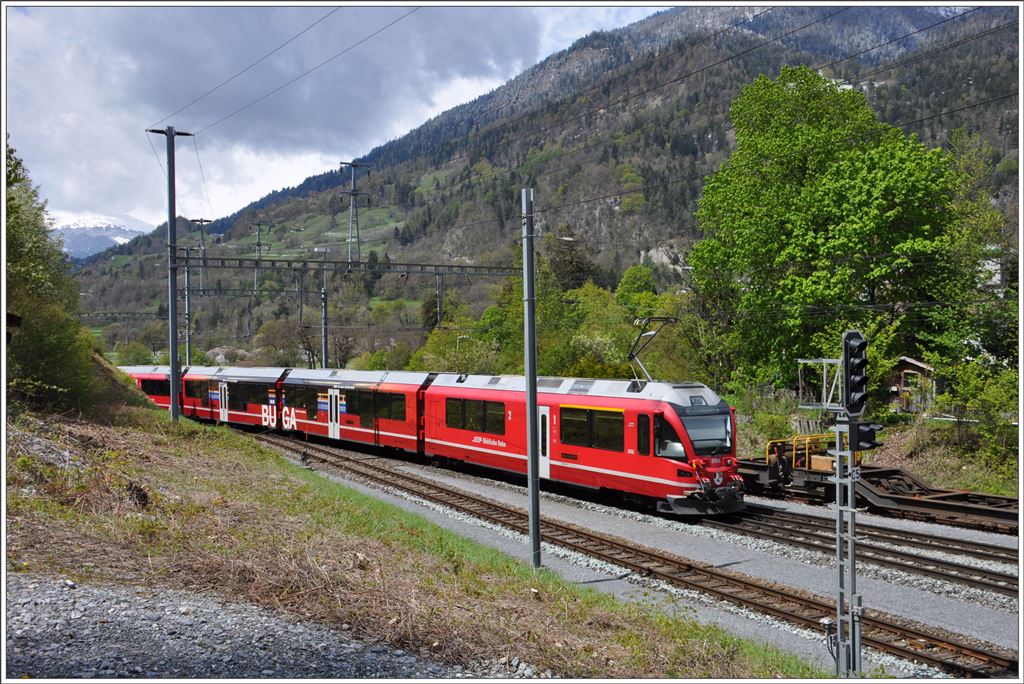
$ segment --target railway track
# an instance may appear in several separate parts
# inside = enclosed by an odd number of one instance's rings
[[[884,544],[912,546],[954,554],[966,555],[986,560],[1017,564],[1016,550],[867,525],[857,524],[857,554],[859,559],[879,565],[1011,596],[1018,596],[1018,576],[997,571],[934,558],[889,547]],[[787,545],[835,554],[835,520],[753,506],[742,516],[731,516],[726,519],[706,519],[701,522],[703,526],[774,541]]]
[[[1019,502],[1015,498],[964,491],[948,490],[932,487],[909,473],[899,469],[870,465],[861,465],[861,476],[856,486],[857,505],[867,507],[873,514],[1014,535],[1018,534]],[[750,493],[820,504],[834,501],[834,485],[829,481],[833,469],[796,467],[791,470],[792,481],[782,485],[778,464],[769,464],[762,458],[740,458],[738,466]]]
[[[835,616],[835,603],[816,597],[799,596],[793,590],[741,577],[601,534],[585,531],[549,520],[541,520],[542,540],[588,555],[679,587],[697,591],[814,631],[820,631],[822,618]],[[937,633],[867,609],[862,618],[862,644],[883,652],[939,668],[956,676],[1016,678],[1019,667],[1017,656],[990,644],[971,644],[962,636]],[[525,512],[439,485],[432,481],[403,473],[342,453],[335,449],[264,434],[257,436],[258,440],[298,456],[305,462],[312,459],[382,486],[398,490],[528,535],[528,517]]]

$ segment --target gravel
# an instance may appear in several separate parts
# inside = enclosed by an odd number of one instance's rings
[[[542,514],[628,539],[643,539],[645,544],[719,567],[728,567],[753,576],[774,580],[823,596],[835,595],[836,579],[832,555],[802,550],[771,542],[755,540],[678,521],[607,506],[542,491]],[[1019,629],[1016,599],[869,564],[858,562],[858,588],[868,608],[875,608],[916,621],[1016,650],[1018,646]],[[462,487],[468,491],[488,495],[507,504],[525,507],[524,487],[443,469],[406,465],[414,472]],[[1016,538],[974,531],[863,515],[865,523],[945,534],[949,537],[993,542],[1016,549]],[[722,622],[722,613],[710,620],[765,641],[763,633],[745,623]],[[816,510],[818,515],[828,516],[827,509],[798,505],[793,508]],[[714,613],[702,607],[697,609],[699,620]],[[791,649],[786,641],[780,648],[806,655],[804,648]],[[783,508],[791,508],[787,503],[770,502]],[[766,639],[778,647],[778,640]]]
[[[9,573],[6,582],[6,678],[283,678],[353,679],[358,678],[418,679],[549,678],[554,675],[513,657],[464,665],[446,664],[432,659],[428,653],[412,654],[390,645],[363,641],[343,627],[339,630],[244,603],[231,603],[210,595],[176,590],[115,585],[83,585],[62,577]]]

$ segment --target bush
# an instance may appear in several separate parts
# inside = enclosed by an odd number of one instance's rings
[[[115,352],[117,356],[117,364],[123,366],[140,365],[144,365],[153,363],[153,355],[150,349],[140,342],[136,341],[126,343],[120,342],[115,345]]]
[[[23,399],[60,409],[86,409],[90,404],[93,396],[94,382],[92,374],[92,334],[58,306],[38,306],[32,313],[23,317],[21,327],[13,334],[8,350],[9,389]]]

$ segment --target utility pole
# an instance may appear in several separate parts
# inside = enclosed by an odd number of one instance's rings
[[[350,162],[339,162],[342,167],[348,166],[351,167],[351,183],[349,193],[350,199],[348,249],[348,261],[350,265],[353,261],[352,254],[352,241],[354,235],[356,242],[356,262],[361,261],[361,242],[358,221],[357,199],[359,194],[369,195],[369,192],[357,192],[355,188],[356,167],[369,167],[369,164],[353,161]]]
[[[191,343],[190,339],[191,331],[190,300],[190,246],[185,246],[185,256],[186,260],[184,278],[184,314],[185,336],[185,366],[191,366]]]
[[[319,252],[323,253],[324,264],[321,268],[323,276],[323,284],[321,290],[321,348],[322,368],[328,368],[328,321],[327,298],[327,286],[326,259],[330,249],[326,247],[315,247],[313,252]]]
[[[256,247],[256,261],[254,275],[254,290],[259,290],[259,273],[261,253],[262,244],[261,241],[261,228],[269,224],[258,222],[251,225],[250,227],[256,229],[257,238]]]
[[[163,130],[157,129],[146,129],[150,133],[158,133],[166,136],[168,196],[168,226],[167,230],[168,248],[168,304],[170,383],[170,403],[169,410],[172,421],[177,421],[180,413],[178,402],[178,398],[181,381],[177,349],[177,298],[176,285],[177,279],[176,246],[175,172],[175,136],[193,136],[191,133],[176,131],[172,125]]]
[[[199,224],[201,237],[200,247],[201,257],[200,280],[200,285],[199,289],[201,295],[205,293],[205,286],[208,281],[206,274],[207,266],[205,239],[205,225],[213,221],[202,218],[191,220],[191,223],[195,223]]]
[[[527,446],[528,470],[529,524],[532,566],[538,569],[541,565],[539,499],[538,412],[536,365],[534,242],[533,188],[523,188],[522,193],[522,221],[524,284],[524,352],[527,404]]]
[[[444,293],[443,274],[438,273],[436,276],[436,285],[437,323],[436,328],[441,329],[442,328],[443,316],[443,297]]]

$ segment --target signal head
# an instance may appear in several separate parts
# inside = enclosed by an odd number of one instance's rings
[[[859,416],[863,414],[865,408],[867,396],[867,341],[860,332],[851,330],[844,333],[843,338],[843,405],[849,415],[854,416]]]

